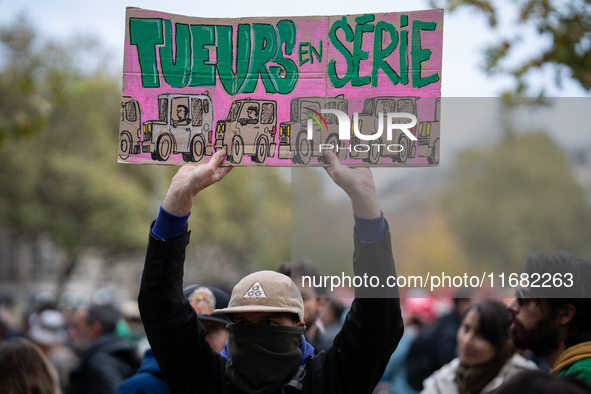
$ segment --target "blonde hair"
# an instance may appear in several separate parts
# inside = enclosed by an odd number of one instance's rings
[[[0,343],[0,393],[7,392],[13,394],[61,394],[57,372],[46,357],[37,346],[27,339],[21,338],[13,338]]]

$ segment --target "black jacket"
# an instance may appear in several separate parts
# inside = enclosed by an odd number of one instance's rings
[[[433,374],[436,371],[453,360],[456,356],[457,338],[457,333],[461,323],[461,316],[457,311],[454,310],[441,317],[434,323],[421,328],[411,345],[407,359],[407,376],[409,384],[417,391],[423,390],[423,381]]]
[[[135,346],[125,339],[114,337],[110,335],[105,335],[97,339],[92,347],[82,354],[79,365],[71,372],[69,394],[114,394],[121,382],[125,379],[133,375],[140,365],[140,360],[137,354]]]
[[[198,322],[196,314],[184,296],[182,283],[185,248],[189,241],[189,233],[185,230],[181,235],[162,241],[150,236],[138,301],[142,318],[149,341],[172,394],[183,393],[236,393],[225,378],[225,359],[210,348],[205,338],[204,328]],[[371,393],[383,374],[385,368],[403,333],[403,327],[397,288],[380,288],[382,298],[360,298],[377,295],[365,289],[356,288],[356,297],[340,332],[335,338],[333,346],[309,361],[304,371],[302,393],[350,393],[354,394]],[[356,275],[379,275],[383,278],[395,274],[389,231],[383,238],[373,243],[364,243],[355,236],[354,271]]]

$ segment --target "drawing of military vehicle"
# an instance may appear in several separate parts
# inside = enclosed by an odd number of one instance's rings
[[[229,161],[234,164],[240,163],[244,155],[252,157],[252,161],[256,163],[264,163],[267,157],[274,157],[276,145],[275,139],[277,120],[277,106],[276,101],[246,98],[233,101],[225,120],[219,120],[216,127],[215,150],[225,149]]]
[[[339,128],[337,116],[333,114],[321,114],[321,109],[333,109],[338,110],[348,115],[348,102],[342,94],[335,97],[302,97],[292,99],[290,103],[290,121],[281,123],[279,134],[280,144],[278,150],[278,157],[284,159],[290,158],[294,164],[309,164],[311,157],[318,157],[322,163],[324,157],[319,145],[323,144],[334,147],[331,149],[341,160],[346,158],[345,142],[339,140]],[[313,134],[312,139],[308,140],[308,119],[312,119]]]
[[[418,134],[418,157],[426,157],[429,164],[439,164],[440,124],[440,109],[441,99],[437,98],[435,102],[434,121],[427,121],[419,123]]]
[[[119,140],[119,150],[118,155],[122,160],[126,160],[130,154],[140,154],[141,132],[141,112],[139,104],[136,100],[129,96],[122,96],[121,101],[120,135]]]
[[[363,111],[358,116],[358,123],[359,132],[364,135],[371,135],[376,133],[379,129],[379,123],[381,120],[383,131],[380,138],[373,140],[362,140],[354,135],[353,126],[351,128],[351,135],[350,146],[356,146],[361,143],[369,146],[369,149],[358,150],[352,149],[349,157],[353,159],[360,159],[371,164],[375,164],[379,162],[382,157],[391,157],[393,162],[405,163],[409,157],[414,158],[416,153],[416,148],[415,141],[411,141],[401,129],[394,129],[392,133],[392,140],[387,140],[387,113],[408,113],[417,116],[417,100],[421,97],[378,97],[365,99]],[[411,120],[402,118],[400,119],[394,119],[392,123],[407,123]],[[416,125],[408,130],[416,137],[417,129]],[[379,119],[379,113],[382,113],[382,119]]]
[[[184,94],[162,94],[158,96],[158,107],[159,119],[144,122],[143,127],[144,135],[142,149],[142,153],[151,153],[152,160],[166,161],[171,154],[181,153],[184,162],[200,162],[205,155],[211,155],[212,147],[213,106],[210,95],[206,92],[198,95]]]

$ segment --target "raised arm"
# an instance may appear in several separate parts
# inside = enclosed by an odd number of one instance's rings
[[[373,176],[368,168],[351,168],[341,165],[336,155],[329,151],[324,151],[325,157],[330,165],[329,167],[325,167],[325,169],[334,182],[345,191],[351,200],[354,215],[359,218],[370,219],[380,217],[381,213],[378,202]]]
[[[228,166],[224,167],[220,166],[225,157],[225,151],[221,150],[216,152],[208,163],[197,166],[182,166],[173,178],[162,207],[169,213],[180,216],[186,215],[190,213],[195,196],[202,190],[221,180],[234,167]]]
[[[314,368],[308,368],[310,383],[322,392],[338,394],[371,393],[383,374],[385,368],[403,333],[403,327],[397,288],[388,286],[395,283],[396,274],[389,231],[378,204],[377,194],[371,173],[368,168],[349,168],[341,165],[334,153],[326,151],[325,156],[330,166],[326,168],[328,174],[350,197],[355,217],[355,249],[353,257],[354,274],[358,277],[379,278],[379,284],[355,287],[355,298],[340,333],[336,336],[332,347],[312,360]]]
[[[217,392],[220,388],[221,380],[206,379],[202,377],[219,376],[225,361],[210,348],[205,338],[205,330],[198,322],[196,313],[183,295],[183,269],[185,257],[185,249],[189,241],[189,235],[186,224],[195,197],[200,191],[222,179],[233,167],[220,167],[225,155],[225,151],[218,151],[212,157],[210,162],[195,167],[187,166],[181,167],[172,181],[156,223],[150,234],[144,269],[138,299],[142,320],[155,357],[166,379],[170,392],[191,392],[198,386],[203,392]]]

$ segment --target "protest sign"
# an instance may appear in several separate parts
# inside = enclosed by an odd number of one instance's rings
[[[324,164],[323,150],[334,151],[344,164],[355,166],[429,166],[438,164],[440,141],[440,105],[443,10],[434,10],[356,15],[214,19],[190,17],[134,8],[127,8],[123,81],[119,138],[119,162],[132,163],[181,164],[207,162],[215,150],[226,149],[229,165],[260,166],[320,166]]]

